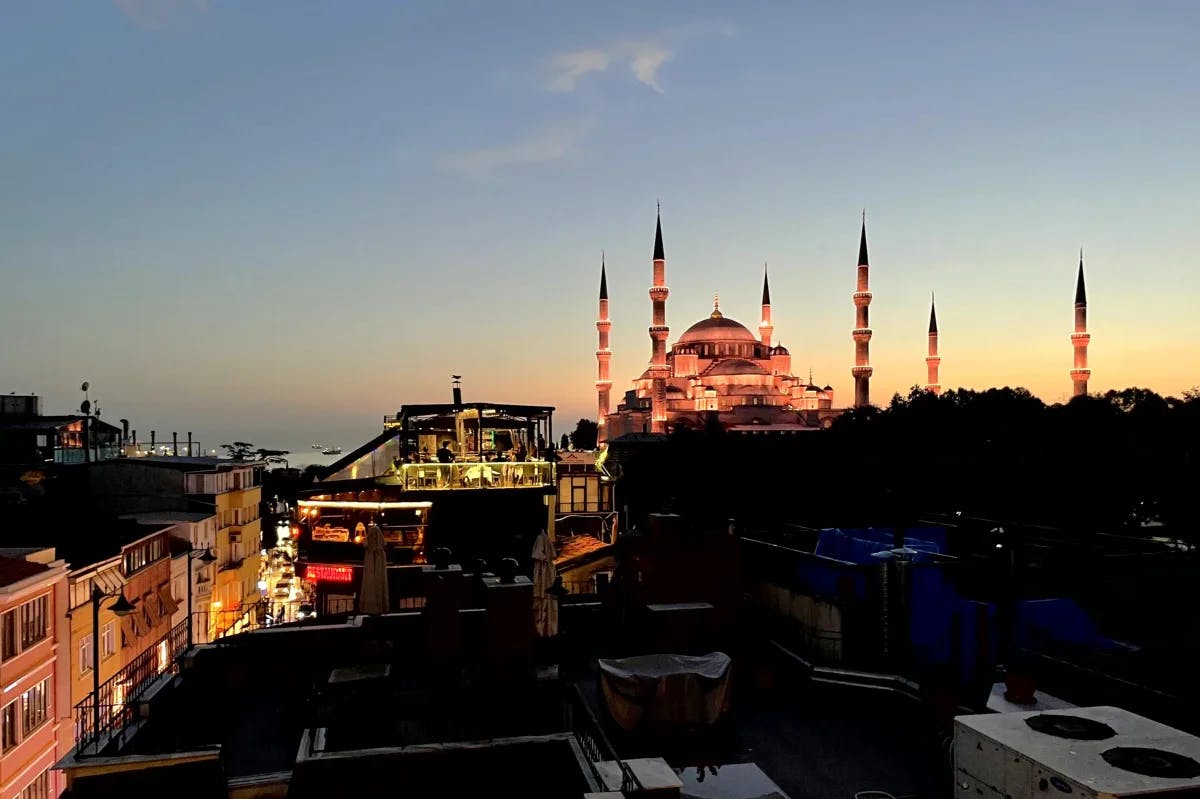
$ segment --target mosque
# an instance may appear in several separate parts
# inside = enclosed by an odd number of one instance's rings
[[[610,409],[612,382],[609,371],[611,357],[609,303],[605,266],[602,259],[599,298],[597,366],[598,417],[600,442],[635,433],[665,433],[680,427],[702,429],[715,422],[727,431],[788,433],[827,428],[845,408],[836,408],[833,387],[794,374],[789,350],[774,340],[769,283],[765,267],[758,334],[723,313],[715,296],[711,314],[689,326],[669,349],[665,305],[670,291],[665,282],[666,263],[660,212],[656,223],[650,296],[653,310],[649,330],[652,354],[647,369],[638,377],[614,411]],[[869,386],[873,370],[869,359],[871,294],[864,211],[854,292],[855,326],[850,333],[855,347],[853,408],[870,405]],[[1088,392],[1086,301],[1081,252],[1075,299],[1075,330],[1071,337],[1074,359],[1070,374],[1076,396]],[[925,390],[940,394],[937,312],[931,300],[927,345]]]

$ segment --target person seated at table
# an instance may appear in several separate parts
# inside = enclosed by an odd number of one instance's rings
[[[450,441],[442,441],[442,446],[437,451],[436,455],[439,463],[454,463],[454,453],[449,449]]]
[[[516,462],[521,462],[526,460],[526,453],[522,443],[518,442],[512,453],[512,459]]]

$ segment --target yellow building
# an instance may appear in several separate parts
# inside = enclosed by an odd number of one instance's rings
[[[211,602],[211,634],[215,637],[235,626],[261,597],[258,587],[261,563],[261,521],[260,514],[261,492],[257,470],[250,466],[237,466],[213,472],[187,474],[188,493],[213,494],[217,519],[215,550],[217,574]]]
[[[144,456],[97,464],[90,476],[94,494],[118,513],[135,517],[145,517],[166,511],[215,514],[216,530],[212,540],[215,576],[207,603],[194,607],[195,641],[210,640],[229,630],[238,628],[260,599],[259,584],[261,559],[261,463],[210,457],[167,456]]]

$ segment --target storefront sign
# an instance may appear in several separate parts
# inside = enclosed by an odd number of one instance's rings
[[[307,579],[321,582],[348,583],[352,581],[354,569],[350,566],[323,564],[308,564],[305,574]]]

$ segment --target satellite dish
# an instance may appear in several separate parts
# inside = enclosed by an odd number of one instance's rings
[[[89,390],[90,384],[88,381],[84,381],[81,386],[81,390],[85,392]]]
[[[81,404],[80,409],[83,414],[88,415],[91,409],[91,404],[89,400],[84,400]]]

